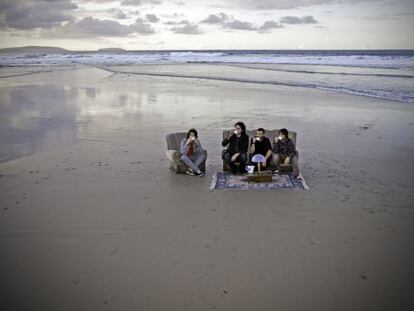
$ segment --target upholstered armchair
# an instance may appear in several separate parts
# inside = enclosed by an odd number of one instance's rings
[[[171,133],[166,135],[167,144],[167,148],[166,155],[170,163],[170,168],[177,173],[184,173],[189,168],[181,161],[180,146],[181,140],[186,137],[187,133],[185,132],[179,132],[177,133]],[[205,161],[199,169],[205,171]],[[207,159],[207,151],[205,151],[206,157]]]

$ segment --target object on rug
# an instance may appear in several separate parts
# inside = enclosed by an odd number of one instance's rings
[[[310,190],[306,183],[302,175],[300,173],[297,179],[289,174],[274,174],[272,177],[272,182],[248,182],[247,176],[243,175],[236,175],[220,172],[214,174],[212,182],[209,190],[222,190],[226,189],[237,190],[270,190],[285,189],[306,190]]]

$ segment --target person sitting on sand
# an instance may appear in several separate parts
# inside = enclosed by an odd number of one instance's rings
[[[223,156],[223,160],[229,165],[232,173],[234,174],[238,172],[242,174],[245,173],[246,166],[247,162],[247,154],[249,141],[249,137],[246,133],[246,128],[244,122],[237,122],[234,126],[234,130],[229,131],[227,137],[223,139],[222,144],[223,147],[227,146],[227,150],[225,152]],[[237,171],[236,162],[239,162],[239,166]]]
[[[203,176],[204,172],[200,170],[200,166],[206,159],[206,155],[204,151],[198,138],[198,132],[194,129],[190,129],[187,134],[181,141],[180,147],[181,159],[188,167],[186,174],[194,176]]]
[[[266,137],[264,136],[265,132],[266,131],[262,128],[258,128],[256,132],[256,136],[251,139],[250,150],[249,159],[250,163],[251,163],[257,167],[257,163],[252,163],[252,157],[257,154],[259,154],[263,155],[266,159],[267,160],[261,163],[260,163],[262,167],[267,168],[265,167],[269,166],[272,160],[272,148],[270,140]]]
[[[279,131],[279,136],[275,138],[273,149],[273,162],[278,170],[281,162],[286,165],[291,163],[293,167],[293,175],[296,179],[299,175],[298,164],[298,154],[294,143],[288,136],[289,131],[284,128]]]

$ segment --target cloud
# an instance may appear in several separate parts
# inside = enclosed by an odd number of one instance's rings
[[[197,35],[202,34],[197,24],[191,23],[186,20],[184,20],[179,23],[181,26],[172,27],[171,30],[172,31],[175,33],[180,34]]]
[[[130,26],[131,28],[132,26],[136,33],[145,34],[154,34],[155,32],[151,25],[144,22],[141,18],[137,18],[135,24],[134,24]]]
[[[113,14],[113,17],[117,19],[125,19],[129,17],[121,10],[117,8],[112,8],[107,11],[112,14]]]
[[[121,3],[121,5],[126,6],[138,6],[142,5],[142,1],[140,0],[123,0]]]
[[[4,24],[7,27],[18,29],[27,30],[37,28],[51,28],[59,25],[63,22],[71,21],[74,19],[72,15],[67,13],[79,7],[75,4],[70,1],[72,0],[55,0],[53,1],[38,1],[30,3],[26,3],[22,1],[18,1],[14,3],[10,2],[6,2],[2,7],[5,11]]]
[[[218,13],[220,14],[211,14],[205,19],[201,21],[201,23],[212,24],[223,24],[227,21],[231,19],[230,18],[227,14],[223,13]]]
[[[169,22],[164,22],[165,25],[175,25],[179,24],[179,22],[173,21],[167,21]]]
[[[146,19],[151,23],[156,23],[160,21],[160,19],[154,14],[146,14]]]
[[[280,28],[284,28],[284,26],[274,21],[267,21],[260,27],[259,31],[262,32],[266,32],[272,29]]]
[[[224,8],[239,9],[268,10],[289,9],[303,7],[307,7],[311,6],[324,4],[335,3],[337,0],[220,0],[209,6]],[[381,0],[342,0],[342,2],[350,3],[373,2],[377,2]]]
[[[17,2],[19,1],[9,0],[3,0],[1,1],[0,2],[0,12],[3,11],[16,7],[18,3]]]
[[[138,18],[133,24],[127,25],[121,24],[116,21],[104,19],[102,20],[91,17],[86,17],[76,22],[72,22],[56,30],[57,34],[63,33],[68,37],[92,37],[96,36],[109,37],[113,37],[126,36],[134,33],[147,35],[155,33],[149,24],[144,23],[142,19]]]
[[[281,18],[280,22],[286,24],[315,24],[319,22],[312,16],[305,16],[301,17],[293,16],[285,16]]]
[[[244,21],[235,20],[225,24],[226,29],[227,28],[239,30],[246,30],[250,31],[254,30],[258,30],[258,28],[252,24],[248,22]]]
[[[279,28],[283,28],[284,26],[274,21],[266,21],[262,26],[258,27],[251,23],[246,21],[234,20],[233,17],[228,15],[224,13],[217,14],[211,14],[205,19],[201,21],[201,23],[208,24],[217,25],[221,25],[225,28],[233,29],[237,30],[258,31],[262,33],[270,31],[272,29]]]
[[[149,3],[150,4],[154,4],[158,5],[162,4],[162,1],[156,0],[123,0],[121,3],[121,5],[126,6],[141,6],[141,5]],[[95,2],[98,2],[102,0],[100,0],[95,0]],[[108,1],[112,1],[114,0],[110,0]]]

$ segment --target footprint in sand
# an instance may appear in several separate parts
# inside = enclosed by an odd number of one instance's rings
[[[117,254],[118,251],[120,246],[119,244],[117,245],[111,250],[110,251],[110,255],[113,255]]]
[[[75,277],[72,281],[73,284],[75,285],[79,284],[82,278],[88,274],[88,270],[87,272],[86,270],[82,272]]]
[[[192,224],[191,228],[193,229],[197,228],[200,224],[200,221],[199,221],[196,223]]]

